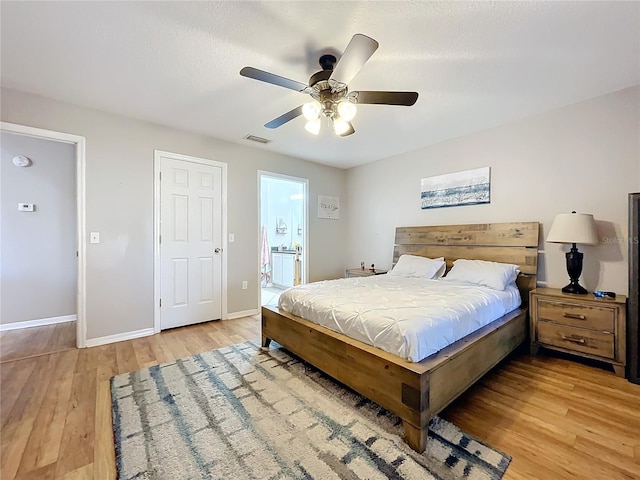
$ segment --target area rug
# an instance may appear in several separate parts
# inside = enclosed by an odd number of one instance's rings
[[[113,422],[118,476],[119,480],[140,479],[176,480],[211,479],[301,479],[501,479],[510,461],[510,457],[488,446],[439,417],[433,419],[429,428],[428,450],[422,454],[415,453],[403,442],[401,420],[379,406],[331,379],[282,349],[261,350],[256,342],[247,342],[114,377],[111,381]]]

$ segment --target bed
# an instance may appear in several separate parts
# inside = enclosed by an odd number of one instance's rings
[[[524,341],[527,333],[527,306],[528,292],[536,286],[539,222],[507,223],[406,227],[396,228],[393,263],[403,254],[431,257],[444,257],[449,269],[456,259],[478,259],[519,265],[521,272],[516,282],[523,302],[521,306],[418,362],[411,362],[273,306],[262,307],[262,346],[267,349],[272,340],[341,382],[394,413],[402,419],[406,441],[415,451],[422,452],[426,447],[429,420],[444,408]]]

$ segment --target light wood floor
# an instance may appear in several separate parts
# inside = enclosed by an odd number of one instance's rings
[[[73,321],[40,327],[27,328],[7,331],[0,333],[0,363],[30,357],[48,354],[76,348],[76,322]]]
[[[504,479],[551,480],[569,478],[607,480],[640,478],[640,386],[631,384],[608,371],[544,354],[533,358],[521,352],[499,366],[442,413],[443,417],[514,457]],[[115,479],[109,384],[110,376],[258,337],[260,328],[258,316],[170,330],[154,336],[81,350],[75,349],[3,363],[0,367],[1,480],[23,479],[85,479],[106,480]]]

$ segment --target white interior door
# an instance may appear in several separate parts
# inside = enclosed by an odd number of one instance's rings
[[[222,172],[220,167],[170,158],[162,156],[161,160],[160,205],[160,291],[161,295],[160,320],[161,329],[183,326],[222,318]]]

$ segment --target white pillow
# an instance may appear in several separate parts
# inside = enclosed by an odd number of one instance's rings
[[[445,280],[451,280],[467,282],[484,286],[497,290],[503,290],[508,286],[514,283],[519,273],[519,266],[510,264],[479,260],[473,260],[459,259],[454,262],[453,266],[446,276]]]
[[[396,264],[387,275],[414,278],[420,278],[435,279],[440,278],[446,269],[446,265],[443,257],[435,259],[405,254],[400,256]]]

